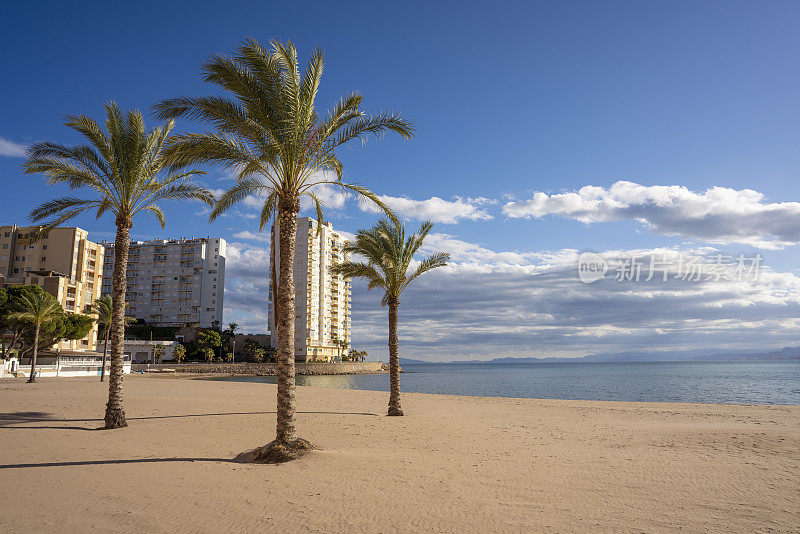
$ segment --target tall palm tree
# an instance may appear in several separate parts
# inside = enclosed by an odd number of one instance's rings
[[[199,171],[171,172],[165,168],[164,151],[174,122],[147,131],[140,111],[129,111],[124,116],[114,102],[106,105],[106,132],[92,119],[86,116],[68,116],[65,124],[87,139],[89,144],[71,147],[51,142],[40,142],[30,147],[23,169],[26,174],[39,173],[46,175],[50,184],[67,184],[70,189],[89,189],[93,198],[83,199],[69,196],[45,202],[31,212],[32,221],[48,221],[42,233],[88,210],[94,210],[98,218],[109,212],[114,216],[116,226],[115,251],[112,292],[112,312],[110,337],[111,357],[108,399],[105,416],[105,428],[109,429],[127,426],[123,406],[122,390],[126,273],[133,217],[146,211],[156,217],[163,228],[167,222],[159,203],[166,200],[199,200],[211,205],[214,197],[208,190],[188,182]]]
[[[361,256],[367,261],[346,261],[332,268],[333,272],[350,278],[359,277],[367,280],[369,290],[380,288],[385,291],[380,304],[389,308],[389,337],[388,341],[390,358],[390,396],[388,410],[388,416],[403,416],[400,404],[399,377],[399,343],[397,335],[399,299],[404,289],[421,275],[433,269],[445,266],[451,257],[446,253],[436,253],[421,261],[413,272],[409,273],[409,269],[415,254],[419,251],[425,238],[433,227],[433,222],[425,221],[414,235],[406,236],[405,226],[398,222],[384,219],[379,221],[370,230],[360,230],[356,235],[354,241],[345,245],[344,252]]]
[[[14,312],[9,315],[9,320],[30,323],[34,326],[33,350],[31,360],[31,365],[30,376],[28,382],[31,383],[36,381],[36,367],[38,351],[39,338],[41,327],[47,325],[60,318],[63,314],[63,310],[57,299],[50,294],[43,291],[39,291],[31,294],[22,295],[19,300],[17,307],[18,311]]]
[[[337,156],[337,149],[352,140],[365,141],[367,136],[393,131],[408,139],[413,136],[413,127],[399,115],[387,112],[369,117],[360,108],[363,98],[355,92],[341,99],[323,117],[314,107],[325,61],[322,50],[316,49],[301,76],[294,44],[272,41],[270,51],[252,39],[247,39],[232,57],[212,55],[202,67],[205,79],[225,90],[229,96],[181,97],[165,100],[156,105],[155,114],[163,120],[185,116],[209,126],[208,132],[178,135],[168,145],[166,152],[175,171],[192,164],[222,164],[234,170],[237,176],[236,184],[220,196],[210,215],[212,221],[249,196],[263,197],[259,230],[274,220],[279,230],[279,275],[270,274],[277,306],[278,360],[278,382],[276,440],[256,451],[256,460],[279,463],[297,457],[311,446],[307,441],[297,438],[295,426],[294,339],[295,305],[293,271],[298,215],[301,197],[308,196],[316,208],[318,221],[322,224],[322,203],[315,193],[317,187],[338,187],[344,192],[357,194],[376,203],[388,212],[377,196],[362,186],[342,182],[342,164]]]
[[[89,308],[89,313],[97,316],[96,320],[102,327],[102,335],[104,343],[100,381],[104,381],[107,356],[107,352],[113,312],[113,303],[111,295],[104,295],[95,300]],[[134,318],[125,315],[125,325],[127,326]],[[126,302],[126,308],[128,307]]]

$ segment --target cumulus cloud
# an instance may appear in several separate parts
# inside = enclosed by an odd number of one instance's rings
[[[713,243],[740,243],[768,249],[777,249],[800,242],[800,202],[769,203],[763,194],[749,189],[738,190],[722,187],[712,187],[701,193],[694,192],[683,186],[646,186],[626,181],[618,181],[609,188],[586,186],[577,191],[550,195],[537,191],[530,199],[505,203],[502,210],[506,216],[514,218],[539,218],[551,215],[574,219],[586,223],[591,223],[632,219],[644,224],[653,232],[668,235],[677,235],[704,240]]]
[[[9,140],[2,137],[0,137],[0,156],[11,157],[19,157],[17,158],[25,157],[27,148],[26,146]]]
[[[417,220],[429,220],[442,223],[455,223],[462,219],[471,220],[489,220],[493,218],[485,209],[485,205],[492,204],[491,200],[482,197],[474,198],[466,198],[456,197],[449,201],[435,196],[425,200],[417,200],[405,197],[396,197],[384,195],[378,195],[379,199],[402,218]],[[359,199],[359,205],[362,211],[373,213],[383,213],[374,203],[363,199]]]

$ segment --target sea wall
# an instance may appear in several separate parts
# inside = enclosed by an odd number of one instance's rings
[[[168,369],[173,369],[179,373],[210,374],[220,374],[254,376],[272,376],[277,374],[277,365],[273,363],[214,363],[210,364],[194,362],[177,364],[167,363],[154,365],[140,364],[133,364],[133,372]],[[303,375],[329,375],[375,373],[383,373],[388,372],[388,365],[380,362],[341,362],[337,363],[295,363],[296,374]]]

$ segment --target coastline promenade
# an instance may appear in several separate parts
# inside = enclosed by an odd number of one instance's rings
[[[188,374],[228,375],[245,376],[273,376],[277,374],[277,363],[209,363],[191,362],[179,364],[168,362],[160,364],[133,364],[131,372],[138,373],[144,372],[153,374],[157,373]],[[295,362],[295,370],[297,375],[332,375],[355,374],[375,374],[388,372],[388,365],[381,362],[325,362],[301,363]]]

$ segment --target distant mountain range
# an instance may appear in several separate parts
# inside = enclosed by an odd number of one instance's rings
[[[733,351],[719,352],[712,350],[677,351],[663,352],[628,352],[595,354],[578,357],[546,357],[542,358],[526,357],[506,357],[487,360],[478,360],[439,362],[434,362],[412,359],[400,358],[400,365],[413,364],[446,363],[459,364],[482,363],[488,364],[503,363],[541,363],[556,362],[560,363],[581,362],[647,362],[670,361],[714,361],[737,360],[785,360],[800,359],[800,347],[783,347],[785,348],[764,352],[756,353],[744,351]]]

